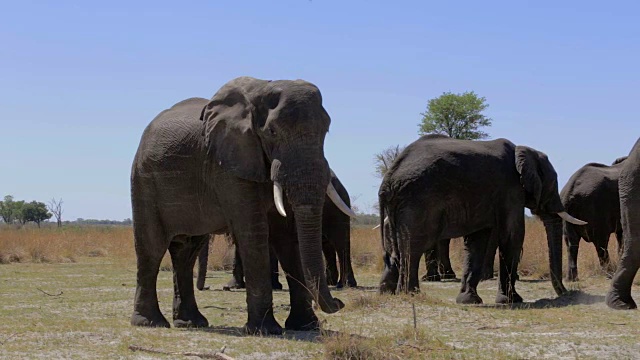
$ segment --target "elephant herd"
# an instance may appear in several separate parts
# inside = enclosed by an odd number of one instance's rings
[[[342,301],[332,296],[328,285],[357,286],[350,260],[350,217],[356,216],[350,207],[349,194],[335,175],[324,156],[324,142],[331,120],[322,103],[322,96],[317,86],[302,80],[266,81],[244,76],[224,84],[210,100],[191,97],[161,112],[145,129],[132,165],[131,186],[135,248],[137,259],[137,284],[131,323],[137,326],[170,327],[159,306],[156,286],[160,263],[168,249],[173,267],[174,292],[172,318],[175,327],[208,327],[208,322],[198,308],[194,295],[193,276],[195,262],[200,253],[198,289],[204,288],[207,247],[212,234],[225,234],[235,244],[234,277],[226,287],[246,287],[247,321],[243,329],[250,334],[280,334],[283,328],[273,316],[272,288],[282,287],[277,278],[279,262],[287,280],[291,307],[284,327],[293,330],[311,330],[320,327],[311,302],[315,302],[324,313],[334,313],[345,307]],[[490,266],[492,275],[494,252],[500,251],[497,303],[522,302],[515,285],[524,236],[524,208],[528,208],[543,221],[547,236],[552,285],[559,296],[566,291],[562,282],[562,233],[569,248],[569,280],[577,279],[576,256],[580,237],[595,244],[602,266],[608,266],[607,238],[615,232],[623,250],[606,302],[612,308],[635,308],[630,289],[640,260],[640,140],[627,158],[611,166],[590,163],[577,172],[559,193],[556,172],[545,153],[501,139],[490,141],[459,140],[437,135],[426,135],[409,145],[385,174],[379,192],[384,267],[379,292],[405,292],[419,290],[418,263],[425,252],[430,260],[427,278],[456,278],[448,260],[449,239],[463,236],[465,261],[457,303],[482,303],[476,288]]]

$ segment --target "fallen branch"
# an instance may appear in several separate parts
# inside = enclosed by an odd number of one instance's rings
[[[132,351],[138,351],[159,354],[175,356],[192,356],[199,357],[204,359],[227,360],[234,360],[233,358],[220,352],[212,353],[206,353],[184,352],[171,352],[142,347],[135,345],[129,345],[129,349]]]
[[[5,340],[0,341],[0,345],[4,345],[6,343],[18,334],[16,333],[14,333],[10,335],[4,339]]]
[[[38,290],[48,296],[55,297],[59,296],[63,294],[63,292],[61,291],[57,294],[50,294],[46,292],[39,288],[35,288]]]

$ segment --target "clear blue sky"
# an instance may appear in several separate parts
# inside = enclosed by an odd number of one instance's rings
[[[86,218],[124,219],[131,216],[129,192],[130,165],[143,129],[158,112],[189,96],[211,97],[223,83],[242,74],[267,79],[305,79],[318,85],[333,123],[326,142],[326,157],[360,207],[367,210],[375,203],[379,181],[373,174],[373,154],[391,145],[409,143],[417,138],[417,125],[428,100],[446,91],[459,92],[472,90],[487,98],[494,125],[488,131],[492,138],[502,137],[545,151],[555,166],[561,187],[577,168],[590,161],[609,163],[628,152],[640,133],[639,95],[640,79],[640,4],[636,2],[566,1],[505,2],[280,0],[276,1],[155,1],[151,2],[117,1],[21,1],[3,2],[0,23],[0,195],[13,194],[17,199],[46,201],[52,197],[64,199],[65,219]]]

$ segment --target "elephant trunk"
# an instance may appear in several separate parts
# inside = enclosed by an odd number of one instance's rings
[[[558,216],[554,214],[541,216],[546,232],[549,251],[549,255],[550,275],[553,288],[558,296],[562,295],[567,292],[567,291],[562,282],[562,232],[563,230],[562,219]]]
[[[330,175],[330,169],[323,154],[304,148],[299,148],[288,153],[296,154],[296,158],[285,157],[279,160],[275,158],[272,162],[271,178],[277,186],[281,186],[293,210],[297,232],[301,263],[306,285],[313,298],[323,311],[327,313],[335,313],[345,306],[341,301],[332,297],[327,284],[322,247],[322,217],[323,207]],[[279,211],[281,215],[285,215],[284,211]]]
[[[316,302],[325,313],[334,313],[340,310],[344,305],[339,299],[333,298],[328,288],[325,271],[325,265],[323,260],[321,235],[322,217],[322,205],[300,205],[294,207],[301,259],[302,266],[307,287]]]

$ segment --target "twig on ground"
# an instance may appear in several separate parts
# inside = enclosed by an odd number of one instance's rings
[[[211,353],[182,352],[172,352],[159,350],[148,348],[143,347],[135,345],[129,345],[129,350],[134,351],[138,351],[159,354],[175,356],[192,356],[199,357],[204,359],[227,360],[234,360],[233,358],[221,352]],[[225,348],[224,346],[222,352]]]
[[[3,340],[1,342],[0,340],[0,345],[4,345],[6,343],[18,334],[16,333],[12,333],[14,334],[11,334]]]
[[[39,288],[35,288],[38,290],[48,296],[55,297],[59,296],[63,294],[63,291],[61,291],[57,294],[50,294],[46,292]]]

